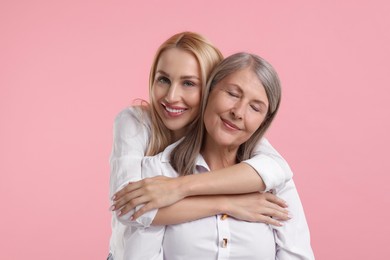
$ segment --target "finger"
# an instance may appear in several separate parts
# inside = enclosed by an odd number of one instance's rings
[[[263,208],[269,208],[277,210],[284,212],[288,212],[288,208],[285,208],[273,202],[266,199],[267,200],[262,199],[264,200],[257,201],[257,205],[260,209]]]
[[[282,224],[281,222],[270,217],[262,214],[258,214],[254,216],[252,222],[256,222],[261,223],[268,224],[276,226],[282,226]]]
[[[119,212],[118,216],[121,216],[129,212],[129,211],[142,204],[148,202],[148,199],[143,197],[139,197],[137,198],[136,198],[127,203],[125,206],[120,209],[120,214]]]
[[[275,210],[271,210],[271,211],[268,215],[274,219],[285,221],[289,220],[290,219],[291,219],[290,215],[286,213]]]
[[[282,207],[279,205],[269,201],[265,201],[267,202],[264,202],[264,206],[271,209],[282,212],[288,214],[288,212],[289,212],[287,208]]]
[[[267,200],[280,206],[284,208],[288,207],[287,202],[284,200],[271,193],[266,193],[263,195],[265,195]]]
[[[273,219],[281,220],[285,221],[290,219],[291,218],[288,213],[288,212],[283,211],[270,208],[265,208],[262,214],[272,218]]]
[[[132,192],[125,195],[121,198],[118,200],[114,202],[113,207],[114,205],[114,210],[118,209],[122,207],[126,204],[130,202],[130,201],[143,195],[143,194],[142,190],[136,190]]]
[[[142,180],[135,182],[130,182],[124,187],[119,191],[115,193],[113,197],[112,196],[112,200],[116,200],[120,199],[120,198],[128,193],[136,190],[142,187]]]
[[[289,211],[285,208],[283,208],[279,206],[276,204],[269,202],[266,203],[264,210],[264,214],[268,215],[269,216],[283,220],[286,220],[290,218]]]
[[[284,225],[283,224],[283,223],[277,220],[270,217],[264,217],[264,222],[262,222],[270,225],[277,226],[279,227]]]
[[[133,214],[133,218],[134,220],[141,216],[147,212],[153,209],[154,209],[156,208],[150,205],[153,203],[150,203],[146,204],[146,205],[142,207]]]

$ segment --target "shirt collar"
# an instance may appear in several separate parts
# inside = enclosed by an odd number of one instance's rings
[[[206,172],[210,171],[209,167],[201,154],[198,154],[198,155],[195,162],[195,167],[196,173],[199,173]],[[161,162],[166,163],[170,163],[170,155],[172,151],[178,144],[181,140],[181,139],[176,142],[170,145],[161,153],[160,152],[161,159],[160,157]]]

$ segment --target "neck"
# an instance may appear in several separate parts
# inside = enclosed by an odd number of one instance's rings
[[[183,137],[184,137],[185,133],[185,130],[181,129],[183,130],[177,131],[171,131],[171,135],[173,139],[172,141],[175,142],[179,140]]]
[[[220,169],[234,165],[237,163],[237,155],[238,147],[232,147],[222,146],[216,143],[206,134],[205,141],[201,149],[201,153],[206,162],[212,171]]]

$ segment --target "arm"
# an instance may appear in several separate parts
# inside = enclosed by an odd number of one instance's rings
[[[274,219],[270,218],[270,216],[285,220],[288,218],[285,202],[272,194],[255,192],[256,193],[240,195],[198,196],[189,197],[167,207],[162,208],[157,212],[156,208],[146,212],[143,206],[143,197],[138,197],[129,203],[138,203],[137,212],[133,216],[134,219],[129,219],[135,224],[140,224],[145,227],[152,225],[165,225],[182,223],[218,214],[226,213],[234,217],[247,221],[251,221],[264,222],[276,225],[280,225],[280,223]],[[169,154],[175,145],[170,145],[164,152],[152,157],[145,157],[142,162],[142,177],[145,178],[142,182],[148,183],[158,179],[165,180],[175,180],[177,174],[169,163]],[[172,189],[164,190],[162,194],[175,192],[176,188],[172,186]],[[120,209],[121,214],[126,214],[128,205]],[[192,175],[187,177],[206,175],[206,173]],[[164,176],[156,176],[157,175],[166,175]],[[154,176],[154,178],[146,178]],[[158,201],[158,197],[154,198]]]
[[[248,160],[244,161],[246,163],[252,166],[257,172],[261,177],[263,181],[267,191],[282,185],[288,181],[292,178],[293,174],[288,164],[284,159],[271,145],[266,138],[262,138],[256,146],[254,152],[254,156]]]
[[[276,245],[276,253],[277,251],[276,259],[283,260],[299,259],[300,260],[311,260],[315,258],[310,244],[310,234],[308,224],[307,224],[303,208],[297,191],[294,183],[291,179],[282,189],[276,192],[277,195],[286,200],[289,206],[289,210],[293,217],[280,227],[274,227],[274,233]]]
[[[284,159],[272,146],[264,137],[256,146],[253,157],[236,165],[222,169],[199,175],[193,175],[185,176],[177,181],[182,182],[178,184],[180,193],[179,195],[183,197],[198,195],[225,194],[235,194],[248,193],[258,191],[268,191],[283,184],[292,178],[292,172],[288,164]]]
[[[126,184],[131,181],[136,181],[141,179],[141,164],[149,137],[149,130],[147,124],[147,114],[139,108],[131,107],[120,112],[115,119],[113,130],[113,142],[112,151],[110,157],[110,197],[111,197]]]
[[[235,195],[215,195],[188,197],[170,206],[159,209],[151,225],[167,225],[178,224],[186,222],[193,221],[198,219],[225,213],[232,217],[245,221],[256,222],[261,222],[277,226],[281,226],[280,220],[285,220],[289,219],[288,212],[284,207],[285,207],[284,201],[269,193],[263,193],[255,192],[255,193]]]
[[[132,107],[131,108],[127,108],[120,112],[115,119],[113,130],[113,140],[112,151],[110,157],[110,198],[120,189],[130,181],[135,181],[141,179],[141,161],[147,146],[148,133],[147,116],[146,112],[136,108]],[[125,239],[125,234],[129,234],[132,232],[125,232],[126,226],[122,225],[115,213],[112,216],[111,226],[112,224],[112,233],[110,241],[110,250],[115,258],[122,257],[123,255],[123,242]]]
[[[254,157],[248,160],[233,166],[207,173],[190,175],[172,179],[159,177],[144,180],[130,184],[116,194],[115,205],[116,210],[124,206],[124,213],[143,203],[146,205],[142,209],[141,214],[152,209],[164,207],[172,204],[186,197],[200,195],[233,194],[248,193],[257,191],[266,190],[279,186],[292,177],[292,173],[287,163],[267,141],[262,139],[256,147]],[[263,179],[267,181],[265,186]]]

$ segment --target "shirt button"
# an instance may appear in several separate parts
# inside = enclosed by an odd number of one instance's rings
[[[222,248],[226,248],[228,243],[228,239],[227,238],[223,238],[222,243],[221,241],[221,246]]]

